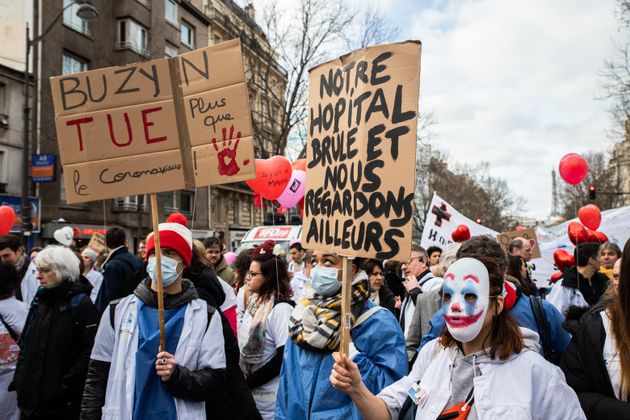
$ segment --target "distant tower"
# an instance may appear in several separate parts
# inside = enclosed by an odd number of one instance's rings
[[[552,193],[551,212],[551,216],[554,216],[559,215],[559,200],[557,182],[555,169],[553,169],[552,172]]]

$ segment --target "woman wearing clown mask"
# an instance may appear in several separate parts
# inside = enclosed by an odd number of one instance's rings
[[[520,329],[503,307],[503,274],[494,260],[483,255],[476,258],[461,258],[450,266],[444,277],[443,302],[447,327],[440,336],[423,347],[409,375],[374,395],[362,382],[355,364],[345,356],[334,353],[335,362],[330,378],[331,384],[351,397],[365,419],[398,419],[404,404],[403,418],[430,419],[585,419],[575,394],[568,386],[560,369],[546,361],[536,351],[537,336],[529,330]]]
[[[340,339],[340,321],[342,265],[343,258],[333,253],[325,253],[317,251],[313,255],[310,274],[311,287],[314,293],[305,297],[294,309],[289,324],[289,338],[285,346],[276,407],[276,419],[299,419],[314,418],[337,419],[360,419],[361,415],[349,396],[334,390],[329,380],[330,372],[334,363],[332,353],[338,350]],[[351,308],[353,324],[350,334],[352,340],[349,357],[356,369],[356,373],[370,391],[376,392],[402,377],[407,371],[407,360],[402,332],[393,314],[370,301],[369,279],[365,272],[358,269],[360,261],[356,258],[352,263],[352,293]]]

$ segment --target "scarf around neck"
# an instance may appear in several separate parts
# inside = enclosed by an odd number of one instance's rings
[[[294,343],[301,347],[313,349],[320,351],[337,351],[340,343],[341,301],[341,292],[329,297],[316,294],[312,297],[305,297],[292,313],[289,323],[289,335]],[[352,283],[351,302],[352,324],[356,320],[370,296],[368,275],[363,271],[359,271],[355,276]]]
[[[259,295],[255,293],[251,295],[246,312],[250,314],[252,318],[249,331],[242,331],[238,329],[240,353],[240,362],[241,368],[246,376],[250,374],[254,365],[262,362],[263,357],[264,345],[266,338],[266,325],[268,317],[274,307],[275,301],[275,295],[273,294],[265,300],[261,299]]]

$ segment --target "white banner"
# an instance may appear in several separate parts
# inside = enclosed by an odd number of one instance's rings
[[[431,246],[438,246],[442,248],[453,242],[450,234],[461,224],[468,226],[471,236],[488,235],[495,239],[499,233],[485,227],[464,216],[436,194],[434,194],[426,219],[421,241],[421,246],[426,249]],[[538,288],[550,288],[549,279],[556,270],[553,257],[554,250],[561,248],[572,254],[575,246],[568,239],[568,223],[580,220],[576,218],[550,228],[538,226],[536,231],[541,257],[530,261],[532,268],[532,277]],[[616,243],[622,250],[630,235],[630,206],[602,211],[602,221],[598,230],[606,234],[610,242]]]
[[[575,247],[568,238],[568,223],[580,220],[576,218],[550,228],[540,227],[537,228],[537,236],[539,245],[541,252],[541,258],[530,261],[536,269],[532,271],[532,276],[539,288],[549,287],[548,280],[553,273],[557,271],[554,265],[553,253],[557,249],[561,248],[572,254]],[[601,212],[602,216],[601,226],[597,229],[608,236],[609,241],[615,243],[622,249],[627,241],[630,237],[630,206],[607,210]]]
[[[451,234],[456,229],[458,225],[465,225],[469,228],[471,236],[488,235],[495,239],[499,233],[483,226],[466,217],[460,213],[444,200],[434,193],[433,198],[425,219],[425,223],[421,241],[421,246],[426,249],[431,246],[438,246],[442,248],[453,242]]]

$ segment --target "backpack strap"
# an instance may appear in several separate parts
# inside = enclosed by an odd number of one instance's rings
[[[116,307],[119,303],[121,300],[121,298],[113,300],[109,303],[110,324],[113,330],[115,330],[115,315]]]
[[[207,317],[207,321],[206,330],[206,332],[208,328],[213,315],[216,311],[216,309],[210,305],[206,303],[207,309],[207,313],[208,313]]]
[[[542,304],[542,299],[538,296],[531,295],[529,298],[540,337],[542,344],[544,356],[549,362],[556,364],[558,363],[558,356],[551,345],[551,338],[548,325],[548,321]]]
[[[378,305],[376,305],[364,312],[356,319],[354,324],[351,328],[356,328],[357,327],[365,321],[372,315],[382,309],[386,309]]]
[[[2,322],[2,323],[7,330],[12,339],[13,339],[17,344],[19,340],[19,336],[18,335],[5,320],[0,313],[0,322]]]

